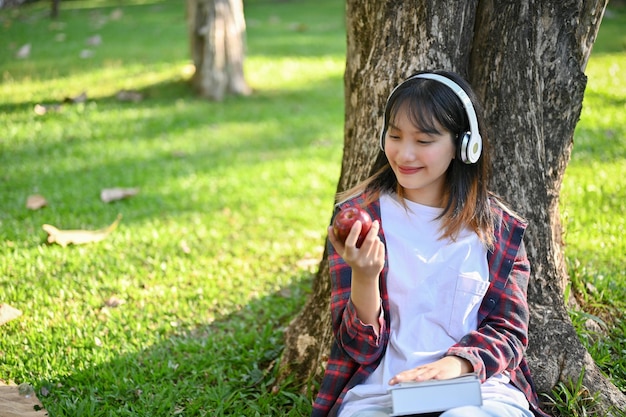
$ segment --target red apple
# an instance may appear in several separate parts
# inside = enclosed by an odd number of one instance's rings
[[[336,237],[343,243],[344,243],[354,223],[358,220],[361,222],[362,228],[355,246],[360,247],[370,229],[372,224],[372,220],[368,213],[357,207],[348,207],[341,210],[335,217],[333,223],[333,231]]]

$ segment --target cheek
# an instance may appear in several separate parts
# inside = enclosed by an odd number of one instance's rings
[[[422,159],[434,165],[448,165],[454,158],[454,149],[446,147],[447,148],[434,148],[426,150],[422,155]]]
[[[443,157],[449,161],[452,161],[456,156],[456,148],[454,143],[451,139],[446,145],[444,150],[442,150],[442,154],[445,156]]]
[[[394,143],[390,141],[386,141],[385,143],[384,150],[385,155],[389,161],[390,160],[394,158],[393,157],[397,152],[397,147]]]

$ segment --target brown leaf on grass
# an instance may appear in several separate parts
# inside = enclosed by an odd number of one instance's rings
[[[30,209],[31,210],[38,210],[46,206],[47,206],[47,200],[42,196],[38,194],[36,194],[28,196],[26,203],[26,208]]]
[[[74,244],[74,245],[98,242],[104,239],[113,231],[117,228],[122,216],[120,214],[114,222],[110,225],[108,227],[93,231],[87,230],[61,230],[51,225],[45,223],[42,227],[49,235],[47,241],[50,243],[56,243],[64,247],[65,247],[69,244]]]
[[[120,20],[123,16],[123,10],[119,8],[115,8],[110,14],[110,19],[113,20]]]
[[[21,311],[6,304],[0,304],[0,326],[20,316],[21,316],[22,312]]]
[[[82,59],[87,59],[93,57],[94,53],[92,50],[86,49],[82,49],[79,55],[79,57]]]
[[[98,46],[102,43],[102,39],[101,35],[98,34],[87,38],[86,43],[87,45],[94,46]]]
[[[29,57],[31,52],[31,44],[29,43],[24,45],[18,50],[16,54],[16,58],[21,59],[25,59]]]
[[[139,102],[143,100],[144,99],[144,95],[140,92],[135,90],[121,90],[116,93],[116,98],[118,101],[129,102]]]
[[[65,103],[83,103],[87,101],[87,94],[86,92],[82,92],[82,93],[76,96],[72,97],[65,97],[63,101]]]
[[[60,22],[62,21],[54,20],[56,21],[51,21],[48,27],[49,27],[50,30],[55,31],[59,31],[64,30],[67,26],[68,25],[64,22]]]
[[[0,380],[0,417],[34,417],[47,416],[48,412],[44,409],[42,404],[37,397],[33,389],[26,389],[25,383],[18,386],[13,383],[6,384],[4,381]]]
[[[58,112],[61,108],[62,107],[58,104],[52,104],[48,105],[36,104],[34,107],[34,112],[38,115],[44,115],[49,112]]]
[[[110,188],[101,190],[100,198],[103,202],[107,203],[131,197],[137,195],[139,191],[139,188]]]
[[[34,112],[38,115],[44,115],[50,112],[58,112],[63,108],[61,103],[54,103],[52,104],[36,104],[34,107]],[[82,92],[82,93],[76,96],[72,97],[65,97],[62,102],[62,103],[77,104],[86,102],[88,97],[86,92]]]
[[[125,301],[115,296],[112,296],[103,302],[106,307],[115,308],[125,303]]]

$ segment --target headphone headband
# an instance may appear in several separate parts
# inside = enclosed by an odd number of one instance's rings
[[[470,131],[464,134],[459,145],[460,156],[463,162],[467,164],[472,164],[477,162],[480,157],[482,150],[482,139],[480,135],[476,113],[468,94],[454,81],[444,76],[433,73],[424,73],[412,76],[405,80],[394,88],[390,94],[387,100],[386,108],[390,99],[397,89],[407,82],[416,79],[428,79],[436,81],[445,85],[453,91],[462,103],[468,117]],[[384,153],[384,139],[388,125],[388,120],[384,120],[384,124],[380,139],[380,147]]]

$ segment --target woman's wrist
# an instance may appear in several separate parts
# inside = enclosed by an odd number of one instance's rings
[[[356,279],[353,277],[351,288],[351,300],[357,313],[357,317],[365,324],[372,325],[377,332],[380,326],[379,321],[381,306],[378,280],[371,280],[367,279],[363,280]]]

